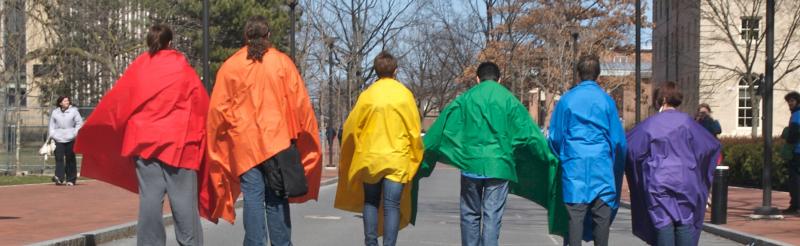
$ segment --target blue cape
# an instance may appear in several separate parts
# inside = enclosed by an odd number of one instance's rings
[[[551,148],[561,162],[563,197],[565,203],[579,203],[588,204],[598,198],[604,201],[612,210],[612,221],[616,214],[619,202],[619,194],[625,162],[624,156],[626,145],[625,135],[620,121],[615,102],[595,81],[584,81],[562,96],[556,107],[551,120],[548,137]],[[591,239],[591,230],[584,230],[584,239]],[[590,218],[586,224],[591,225]]]

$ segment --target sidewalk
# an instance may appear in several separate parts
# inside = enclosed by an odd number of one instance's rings
[[[727,224],[716,225],[724,229],[729,229],[793,245],[800,245],[800,216],[796,215],[783,215],[786,217],[781,220],[753,220],[749,218],[754,209],[762,205],[762,190],[758,189],[735,187],[729,187],[728,200],[728,209]],[[789,194],[785,192],[772,191],[772,206],[782,209],[788,207],[789,201]],[[622,200],[629,201],[629,191],[624,180]],[[710,207],[706,212],[706,218],[705,223],[710,226]]]
[[[133,222],[137,220],[138,206],[138,195],[100,181],[89,180],[72,187],[43,184],[0,187],[0,245],[25,245],[74,235],[96,230]],[[337,169],[323,168],[322,182],[337,177]],[[165,215],[170,213],[168,206],[165,201]]]

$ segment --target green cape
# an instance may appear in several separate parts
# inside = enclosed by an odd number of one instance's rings
[[[444,109],[424,137],[425,152],[423,160],[415,180],[412,204],[416,205],[417,191],[419,179],[430,176],[437,162],[448,164],[466,172],[510,181],[510,192],[530,200],[548,209],[549,233],[563,236],[567,233],[568,217],[563,201],[560,181],[559,162],[552,152],[540,130],[534,123],[526,108],[503,86],[493,81],[484,81],[458,97]],[[412,224],[415,220],[416,206],[413,206]]]

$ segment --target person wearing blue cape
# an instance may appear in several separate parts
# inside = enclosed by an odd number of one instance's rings
[[[720,150],[720,143],[716,138],[690,116],[675,109],[682,103],[682,95],[674,82],[666,82],[655,92],[654,105],[660,112],[650,117],[627,134],[628,147],[627,160],[625,171],[630,191],[633,234],[651,245],[665,245],[674,246],[697,245],[703,224],[707,198]]]
[[[614,100],[600,87],[596,81],[600,73],[599,58],[595,55],[587,55],[580,58],[577,68],[581,82],[561,97],[552,116],[548,136],[551,147],[561,162],[561,179],[563,190],[563,198],[569,218],[568,234],[565,243],[575,246],[581,245],[581,240],[594,241],[594,245],[608,245],[609,228],[618,208],[619,194],[625,162],[624,157],[626,144],[625,137]]]

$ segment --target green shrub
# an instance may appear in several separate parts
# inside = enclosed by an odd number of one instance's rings
[[[762,179],[764,142],[763,138],[748,138],[722,138],[721,141],[723,149],[723,164],[729,166],[729,185],[734,186],[762,188]],[[784,147],[785,141],[776,137],[773,141],[771,180],[773,189],[783,191],[787,190],[788,175],[787,170],[787,160],[785,160],[779,155],[779,151]]]

